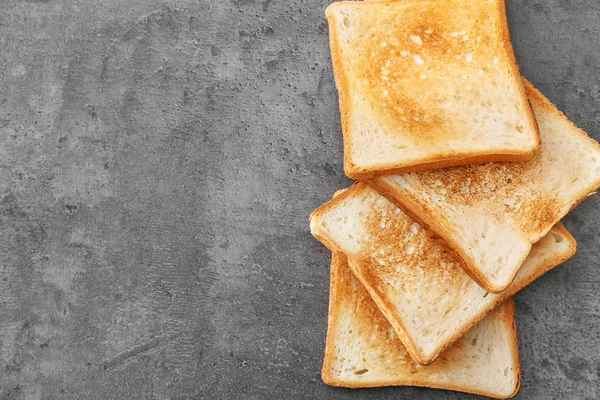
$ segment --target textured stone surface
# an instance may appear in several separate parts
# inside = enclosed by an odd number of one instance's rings
[[[0,399],[138,399],[387,398],[457,399],[471,396],[416,388],[391,388],[355,391],[326,388],[319,376],[326,327],[329,252],[309,235],[308,216],[311,210],[350,182],[342,174],[341,135],[323,11],[328,1],[234,0],[230,1],[54,0],[5,0],[0,19]],[[517,296],[518,327],[522,362],[522,387],[518,398],[593,399],[600,397],[600,272],[599,265],[600,199],[593,196],[566,218],[566,224],[580,242],[577,256]],[[507,5],[515,49],[523,72],[585,130],[600,139],[600,3],[594,0],[509,0]]]

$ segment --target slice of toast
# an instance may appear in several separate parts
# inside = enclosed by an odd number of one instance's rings
[[[600,145],[572,123],[546,98],[529,83],[525,82],[527,92],[536,114],[542,137],[541,152],[532,160],[525,163],[492,163],[375,178],[368,183],[418,221],[443,239],[447,246],[455,252],[467,272],[485,289],[492,292],[499,292],[508,286],[523,263],[532,245],[542,237],[564,216],[581,201],[600,186]]]
[[[324,382],[329,385],[354,388],[382,386],[421,386],[473,393],[498,398],[512,397],[519,389],[520,371],[513,301],[508,300],[490,313],[453,344],[432,364],[425,366],[413,362],[392,328],[362,285],[349,270],[345,254],[334,252],[332,257],[328,327],[322,375]]]
[[[344,169],[349,178],[360,179],[380,175],[491,161],[522,161],[531,159],[539,145],[539,134],[533,113],[525,95],[510,41],[503,0],[406,0],[370,2],[341,2],[330,5],[326,11],[329,26],[331,54],[340,107],[344,140]]]
[[[453,255],[448,252],[434,239],[428,236],[424,230],[391,202],[364,183],[358,183],[315,210],[311,216],[311,233],[331,250],[346,253],[351,269],[369,292],[383,314],[388,319],[413,360],[422,364],[429,364],[450,344],[457,339],[495,307],[551,268],[571,257],[575,253],[576,244],[571,235],[559,224],[533,247],[530,255],[513,283],[501,294],[489,294],[467,275]]]

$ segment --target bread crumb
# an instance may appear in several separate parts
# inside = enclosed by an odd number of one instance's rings
[[[503,204],[510,207],[514,207],[515,205],[515,199],[513,198],[506,198],[503,200]]]
[[[417,235],[418,234],[418,230],[419,228],[418,224],[414,223],[410,226],[410,230],[413,235]]]
[[[424,61],[421,56],[417,54],[413,54],[413,58],[415,62],[419,65],[425,64],[424,63]]]
[[[419,46],[423,45],[422,44],[422,41],[419,35],[414,34],[410,34],[409,37],[411,41]]]

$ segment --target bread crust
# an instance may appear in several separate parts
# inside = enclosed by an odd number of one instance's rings
[[[414,172],[473,164],[492,162],[523,162],[531,160],[540,147],[539,143],[536,148],[526,153],[510,153],[498,154],[494,152],[487,153],[483,152],[473,155],[444,155],[432,156],[415,165],[403,166],[387,166],[382,164],[372,167],[367,170],[356,166],[350,160],[348,165],[346,159],[347,150],[344,148],[344,170],[346,175],[350,178],[356,180],[364,180],[386,175]],[[343,142],[346,143],[345,137]]]
[[[338,253],[332,252],[330,278],[329,302],[328,309],[328,327],[326,337],[326,342],[324,352],[324,360],[321,372],[322,379],[327,385],[336,386],[337,380],[330,372],[332,369],[331,363],[333,359],[333,352],[332,348],[336,331],[336,324],[334,323],[337,317],[337,310],[336,303],[338,302],[337,295],[337,291],[339,268],[340,268],[339,263],[344,256],[343,253]]]
[[[535,134],[533,146],[522,149],[469,152],[432,153],[421,159],[406,162],[402,160],[387,164],[377,164],[366,167],[357,165],[353,162],[351,149],[352,137],[350,130],[350,117],[351,107],[350,82],[343,64],[341,50],[339,44],[339,31],[332,14],[336,8],[350,4],[357,6],[362,6],[353,1],[338,2],[331,4],[325,11],[329,25],[330,45],[334,76],[339,95],[339,105],[343,138],[344,156],[344,171],[349,178],[356,180],[367,179],[382,175],[412,172],[478,163],[491,162],[523,162],[532,159],[541,146],[539,129],[533,111],[525,93],[510,38],[504,0],[493,0],[499,19],[501,42],[504,50],[512,83],[517,88],[519,100],[526,115],[526,120],[529,129]],[[394,3],[399,0],[389,0],[387,1],[373,1],[378,4]]]
[[[339,33],[337,27],[329,15],[336,3],[333,3],[326,9],[325,14],[328,20],[330,49],[333,68],[334,78],[335,84],[338,91],[339,101],[338,100],[341,118],[342,134],[343,132],[344,169],[348,177],[349,168],[352,164],[350,158],[350,137],[347,131],[349,126],[348,117],[350,98],[348,89],[349,84],[346,72],[342,65],[342,59],[341,50],[338,45],[339,41]]]
[[[517,332],[515,312],[514,301],[514,297],[511,297],[503,303],[504,307],[507,312],[505,315],[505,325],[510,326],[511,332],[512,344],[510,347],[512,351],[511,353],[511,357],[513,361],[513,365],[515,366],[516,382],[513,392],[506,397],[508,398],[512,397],[518,392],[521,383],[520,362],[518,347],[518,337]],[[498,306],[501,307],[502,305]]]
[[[348,264],[357,278],[367,290],[381,311],[394,329],[413,360],[424,365],[430,364],[450,345],[459,338],[497,306],[522,289],[549,270],[570,258],[575,254],[577,246],[575,240],[562,224],[557,223],[554,228],[568,244],[565,251],[553,255],[537,266],[536,271],[519,282],[515,282],[504,291],[497,294],[497,298],[491,303],[482,308],[476,313],[453,335],[446,342],[439,345],[427,356],[422,355],[416,350],[415,339],[410,337],[401,317],[394,312],[394,308],[388,299],[378,291],[375,282],[363,273],[360,268],[360,258],[353,254],[346,254],[349,260]],[[311,213],[311,231],[314,236],[333,252],[344,253],[344,249],[340,247],[324,232],[319,229],[319,220],[328,208],[335,206],[344,199],[366,188],[365,183],[356,183],[347,190],[321,206]]]

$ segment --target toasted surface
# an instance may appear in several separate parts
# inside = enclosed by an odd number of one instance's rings
[[[511,286],[499,294],[490,294],[474,282],[459,265],[458,261],[407,215],[384,197],[365,184],[358,183],[315,210],[311,216],[311,232],[331,250],[345,253],[348,257],[350,266],[392,326],[414,361],[424,364],[430,363],[450,344],[458,338],[497,305],[518,291],[545,272],[573,255],[576,247],[574,239],[560,224],[534,246],[526,262]]]
[[[462,265],[473,278],[489,291],[501,291],[509,285],[524,261],[532,245],[548,232],[571,209],[600,186],[600,145],[568,120],[555,106],[530,84],[526,81],[527,92],[536,114],[542,137],[541,152],[531,161],[524,163],[492,163],[451,168],[444,170],[386,176],[368,181],[371,185],[442,238],[459,257]]]
[[[331,267],[330,299],[328,329],[324,361],[322,371],[323,380],[330,385],[356,388],[393,385],[429,387],[461,391],[499,398],[512,397],[519,388],[520,371],[513,302],[511,298],[494,310],[453,344],[432,364],[425,366],[414,363],[389,324],[360,282],[355,278],[348,266],[346,256],[342,253],[333,253]]]
[[[326,11],[330,32],[330,42],[336,85],[338,89],[344,137],[344,164],[347,175],[355,179],[395,172],[402,172],[489,161],[513,161],[530,159],[539,145],[539,135],[533,114],[524,92],[510,42],[503,0],[407,0],[405,1],[347,2],[333,3]]]

